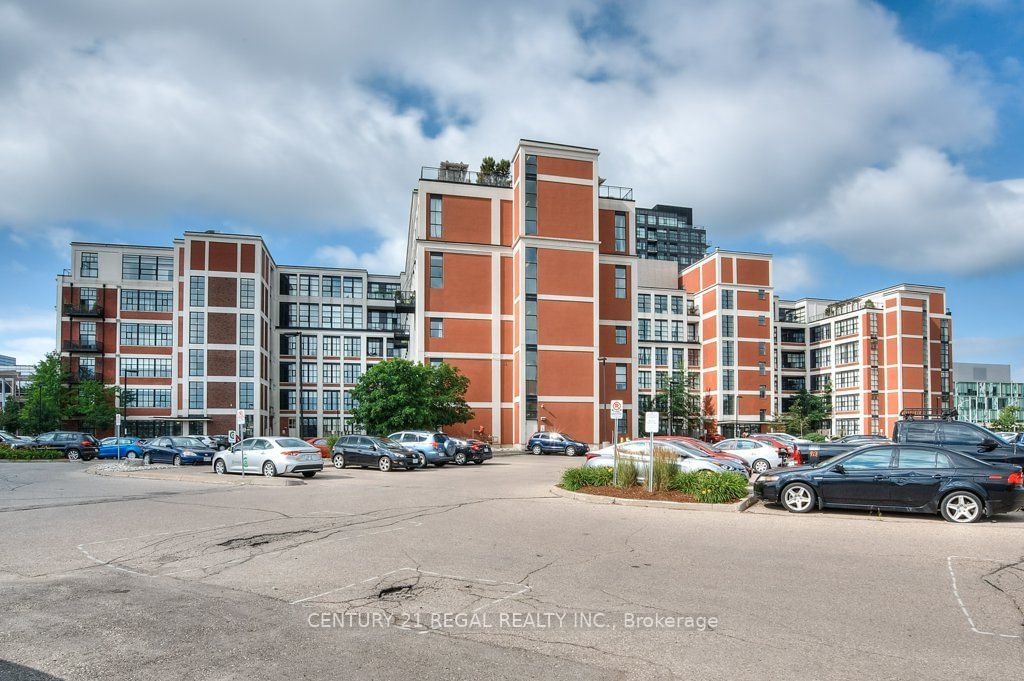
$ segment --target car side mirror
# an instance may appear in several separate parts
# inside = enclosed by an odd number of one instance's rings
[[[981,445],[986,451],[990,451],[998,447],[999,443],[995,439],[991,438],[986,438]]]
[[[844,464],[838,463],[833,467],[833,471],[840,474],[845,474],[845,469],[843,465]]]

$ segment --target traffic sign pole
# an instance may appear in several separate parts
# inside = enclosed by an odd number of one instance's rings
[[[649,492],[654,492],[654,486],[653,482],[654,472],[654,434],[659,428],[659,412],[645,412],[645,429],[649,435],[649,462],[647,473],[647,486]]]
[[[245,471],[247,464],[247,459],[243,445],[245,438],[244,425],[245,427],[245,415],[244,410],[240,409],[236,413],[236,435],[239,439],[238,445],[241,456],[241,466],[242,476],[244,477]]]
[[[617,486],[618,458],[617,439],[618,441],[618,421],[623,417],[623,404],[622,400],[613,400],[610,402],[611,412],[611,418],[613,421],[613,486]]]

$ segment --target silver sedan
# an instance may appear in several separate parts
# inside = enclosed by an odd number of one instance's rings
[[[675,457],[675,462],[681,472],[691,472],[703,470],[720,473],[728,470],[711,459],[695,456],[669,444],[655,441],[655,456],[664,456]],[[618,444],[619,461],[630,459],[636,464],[642,477],[649,459],[649,442],[645,440],[636,440]],[[614,446],[609,446],[588,454],[584,467],[614,467]]]
[[[248,438],[226,450],[217,452],[212,463],[214,471],[219,474],[244,472],[248,474],[261,474],[267,477],[295,473],[301,473],[303,477],[311,478],[323,469],[323,460],[319,449],[297,438],[267,436],[269,437]]]

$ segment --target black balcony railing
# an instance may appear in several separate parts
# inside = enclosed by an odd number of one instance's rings
[[[81,302],[79,303],[67,303],[63,305],[63,312],[64,316],[103,317],[103,307],[93,303]]]
[[[421,180],[470,184],[498,187],[511,187],[511,178],[489,174],[484,174],[455,167],[444,167],[440,168],[423,166],[421,170]]]
[[[372,321],[367,324],[367,330],[392,332],[396,333],[403,329],[408,333],[408,325],[404,325],[396,322],[376,322]]]
[[[415,312],[416,301],[415,292],[411,291],[397,291],[394,293],[395,307],[396,311],[411,312]]]
[[[62,349],[67,352],[86,353],[99,353],[103,352],[103,347],[102,343],[95,340],[65,340],[62,345]]]
[[[96,381],[103,382],[103,377],[102,372],[93,370],[81,369],[76,372],[71,372],[70,377],[70,383],[77,384],[86,381]]]
[[[602,184],[599,187],[599,197],[611,199],[633,201],[633,189],[629,187],[625,187]]]

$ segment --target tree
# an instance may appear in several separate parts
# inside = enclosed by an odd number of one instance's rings
[[[63,420],[67,417],[69,400],[67,384],[69,377],[62,364],[59,355],[56,351],[51,351],[36,366],[28,387],[25,391],[25,401],[20,413],[21,425],[24,432],[37,433],[59,429]]]
[[[479,184],[487,184],[504,185],[510,178],[511,168],[509,160],[505,159],[497,161],[492,156],[485,156],[481,162],[477,182]]]
[[[101,382],[93,380],[82,381],[79,386],[72,405],[73,417],[79,420],[81,425],[85,430],[95,433],[113,428],[115,422],[116,406],[116,398],[119,393],[117,388],[104,386]]]
[[[371,435],[385,435],[400,430],[419,429],[432,429],[466,421],[474,416],[463,398],[469,383],[468,378],[461,375],[455,367],[443,363],[437,366],[418,364],[398,357],[376,364],[360,377],[351,394],[355,402],[352,412],[354,423]]]
[[[831,413],[831,385],[827,384],[823,395],[814,395],[803,389],[793,398],[793,402],[789,409],[783,414],[782,419],[786,426],[787,433],[803,436],[808,432],[820,429],[824,421]]]
[[[709,436],[717,434],[718,428],[714,400],[710,393],[706,393],[702,398],[701,407],[701,419],[704,424],[705,434]]]
[[[999,416],[991,422],[991,429],[998,431],[1016,431],[1020,423],[1019,413],[1020,407],[1013,405],[1009,405],[1000,410]]]
[[[9,395],[5,403],[4,409],[0,411],[0,430],[16,433],[21,429],[21,414],[22,405],[20,401]]]
[[[678,434],[689,433],[699,430],[701,422],[701,399],[699,394],[696,390],[697,382],[697,375],[694,371],[684,375],[680,372],[673,372],[665,388],[658,393],[655,398],[655,408],[661,415],[663,424],[662,429],[670,434]]]

